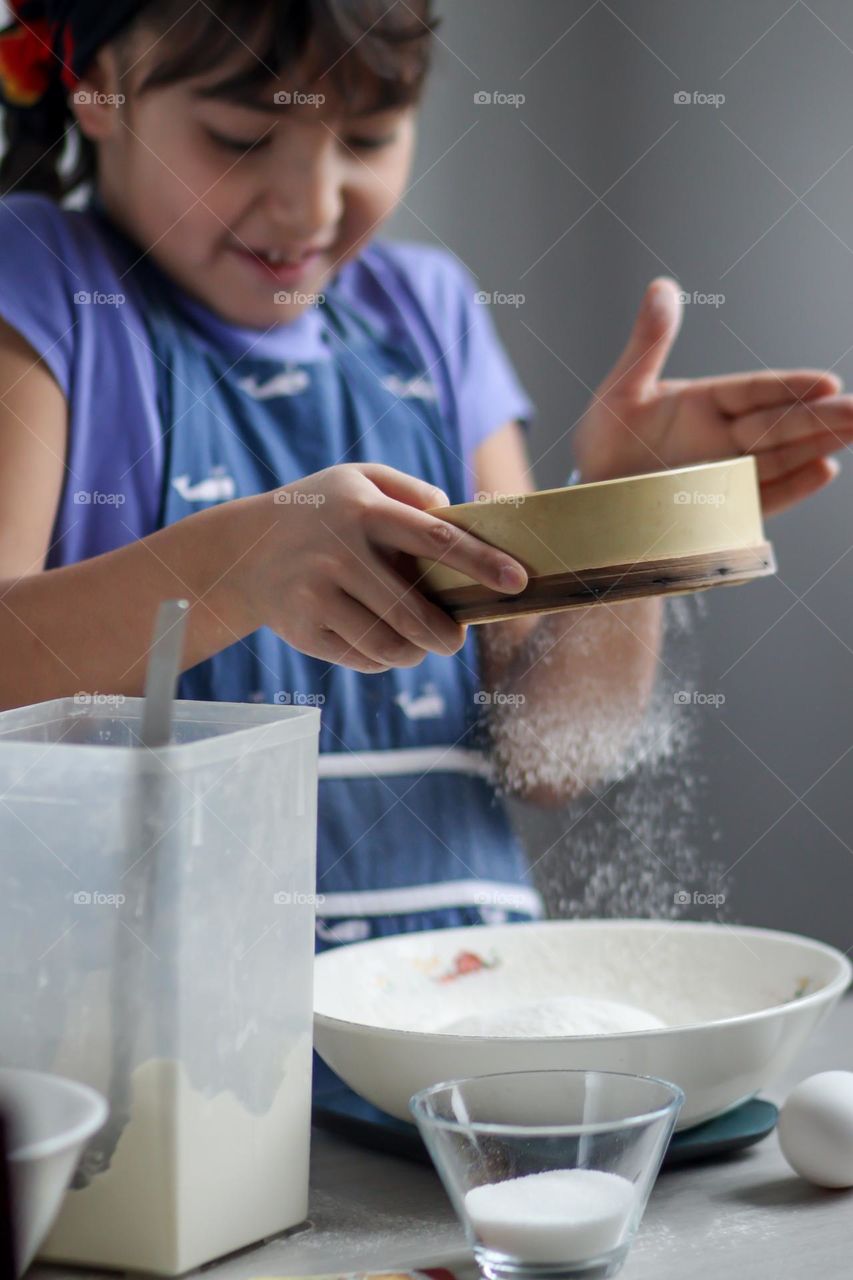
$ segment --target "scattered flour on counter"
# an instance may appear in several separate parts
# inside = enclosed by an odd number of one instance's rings
[[[446,1033],[479,1036],[541,1038],[551,1036],[580,1036],[629,1032],[661,1028],[667,1024],[653,1014],[640,1008],[614,1001],[577,996],[566,996],[500,1009],[492,1012],[469,1015],[454,1021],[439,1029]]]

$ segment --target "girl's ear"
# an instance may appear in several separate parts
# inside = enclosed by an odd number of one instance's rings
[[[114,51],[106,45],[97,54],[69,98],[69,105],[84,136],[93,141],[102,141],[110,137],[119,126],[118,111],[125,101],[125,95],[119,91],[120,80],[118,66]]]

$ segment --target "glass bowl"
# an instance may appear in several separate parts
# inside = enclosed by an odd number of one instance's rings
[[[409,1106],[433,1161],[468,1237],[481,1273],[488,1280],[561,1280],[612,1277],[620,1268],[633,1242],[685,1096],[679,1087],[654,1077],[588,1070],[553,1070],[502,1073],[443,1082],[418,1092]]]

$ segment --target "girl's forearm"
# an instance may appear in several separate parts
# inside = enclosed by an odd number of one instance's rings
[[[485,667],[502,694],[492,699],[492,728],[495,759],[507,788],[523,798],[548,806],[565,802],[617,769],[629,740],[643,718],[655,681],[662,635],[662,603],[658,598],[545,615],[516,633],[510,654],[501,662],[499,653],[508,640],[494,627],[484,627]]]
[[[257,626],[239,586],[240,563],[251,542],[241,519],[241,502],[234,502],[185,518],[139,541],[74,565],[0,583],[0,650],[6,659],[0,668],[0,707],[5,709],[85,691],[135,696],[142,693],[148,651],[158,604],[166,598],[184,597],[190,601],[183,665],[185,670],[244,637]]]

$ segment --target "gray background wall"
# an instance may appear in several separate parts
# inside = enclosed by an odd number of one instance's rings
[[[690,306],[669,371],[680,376],[804,364],[831,367],[853,381],[853,9],[843,0],[643,0],[534,0],[468,0],[445,5],[434,83],[424,111],[415,184],[393,224],[394,235],[444,242],[479,276],[483,289],[525,293],[524,307],[492,309],[500,331],[540,411],[530,442],[540,484],[558,483],[569,465],[570,428],[623,344],[644,284],[658,273],[674,274],[686,290],[725,294],[723,306]],[[853,468],[847,467],[830,491],[769,522],[781,569],[778,578],[736,590],[710,593],[668,645],[669,662],[679,686],[725,694],[722,707],[687,707],[673,730],[679,748],[661,765],[555,815],[519,814],[554,911],[673,912],[673,889],[726,894],[721,917],[814,933],[847,949],[853,942],[853,610],[850,504]],[[475,106],[472,95],[480,89],[526,94],[524,106]],[[726,94],[723,106],[677,106],[672,95],[679,90]],[[682,913],[700,918],[716,911],[692,900]]]

